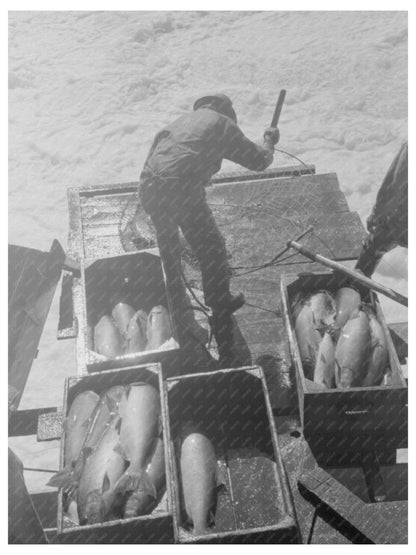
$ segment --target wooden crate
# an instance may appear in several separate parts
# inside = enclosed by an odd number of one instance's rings
[[[164,368],[168,375],[173,373],[179,346],[176,340],[177,335],[173,318],[170,318],[174,337],[167,348],[163,350],[144,351],[130,354],[122,355],[109,359],[94,351],[92,343],[93,328],[102,316],[106,314],[111,315],[112,308],[119,302],[124,302],[132,306],[135,310],[142,309],[148,313],[155,305],[164,305],[172,315],[170,298],[166,288],[164,272],[159,256],[153,252],[144,251],[119,256],[81,261],[82,302],[80,303],[79,326],[79,333],[83,334],[83,341],[85,356],[85,364],[88,371],[96,372],[104,369],[128,366],[145,363],[166,361]]]
[[[381,448],[385,453],[407,445],[407,411],[408,393],[406,384],[394,346],[377,296],[364,287],[359,288],[362,299],[367,299],[372,305],[387,337],[390,371],[384,385],[369,387],[354,387],[346,390],[332,389],[324,389],[305,377],[298,346],[291,309],[291,303],[299,292],[306,293],[324,289],[334,294],[337,288],[349,285],[348,278],[332,272],[318,273],[311,273],[299,275],[282,275],[281,283],[282,308],[292,362],[296,374],[300,416],[306,438],[317,451],[345,455],[360,451],[367,443]]]
[[[158,505],[151,514],[134,518],[115,520],[99,524],[68,527],[64,521],[63,506],[63,492],[59,491],[58,498],[57,533],[59,543],[173,543],[172,497],[170,468],[168,462],[168,440],[166,422],[166,411],[164,395],[160,395],[160,406],[163,438],[165,447],[166,475],[166,490]],[[160,364],[151,364],[88,374],[87,376],[67,378],[65,385],[63,415],[67,414],[73,400],[82,391],[91,390],[100,395],[113,386],[141,382],[149,383],[162,392],[162,380]],[[60,469],[64,466],[65,430],[61,438],[60,459]]]
[[[173,378],[164,381],[165,401],[168,411],[169,457],[173,482],[174,500],[173,511],[175,542],[182,544],[197,543],[294,543],[298,542],[297,523],[291,495],[281,457],[264,375],[260,367],[246,367],[238,369],[222,370]],[[179,454],[181,429],[191,419],[197,430],[208,436],[216,449],[217,463],[225,482],[225,490],[218,494],[215,521],[208,535],[194,536],[185,526],[183,498],[181,484]]]

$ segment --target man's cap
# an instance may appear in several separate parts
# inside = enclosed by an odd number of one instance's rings
[[[231,99],[227,95],[220,93],[215,94],[207,95],[200,98],[194,103],[193,109],[194,111],[204,106],[208,106],[220,113],[232,119],[237,124],[237,117],[235,112],[233,108]]]

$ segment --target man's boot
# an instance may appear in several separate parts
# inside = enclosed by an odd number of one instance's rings
[[[213,313],[217,313],[219,315],[224,315],[226,314],[231,315],[242,307],[245,303],[245,298],[243,293],[239,293],[238,295],[230,295],[224,300],[220,299],[216,304],[212,306]]]

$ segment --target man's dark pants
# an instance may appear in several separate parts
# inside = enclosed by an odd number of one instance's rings
[[[167,283],[175,314],[181,314],[184,308],[184,300],[185,292],[181,272],[181,247],[179,237],[180,228],[193,253],[196,257],[200,265],[205,304],[213,309],[213,332],[217,342],[221,358],[228,357],[232,348],[232,331],[233,327],[231,316],[221,310],[221,305],[229,300],[230,294],[229,277],[230,273],[227,258],[225,242],[218,228],[212,213],[205,200],[205,195],[186,196],[180,195],[173,197],[162,192],[150,194],[145,190],[141,189],[140,196],[144,208],[151,218],[157,234],[157,241],[166,276]]]

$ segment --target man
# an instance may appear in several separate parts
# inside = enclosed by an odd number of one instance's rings
[[[406,141],[401,148],[391,165],[383,181],[377,196],[376,202],[371,214],[367,220],[367,227],[369,234],[365,241],[355,268],[361,270],[367,277],[371,277],[384,254],[388,252],[397,246],[408,247],[408,145]]]
[[[140,188],[139,195],[144,209],[150,216],[156,230],[158,244],[175,313],[181,313],[184,305],[184,289],[181,280],[181,267],[179,233],[179,227],[200,264],[205,302],[213,310],[214,333],[221,352],[221,345],[229,344],[231,320],[231,315],[244,304],[244,294],[233,296],[230,292],[230,276],[224,239],[219,231],[211,211],[206,202],[205,187],[219,169],[224,158],[235,162],[251,170],[262,171],[273,162],[274,146],[279,141],[279,131],[275,128],[265,129],[263,146],[257,145],[246,138],[237,125],[237,118],[230,99],[225,94],[214,94],[200,98],[194,103],[193,111],[180,117],[157,134],[144,165],[140,178]],[[224,347],[223,352],[227,358],[230,350]]]

